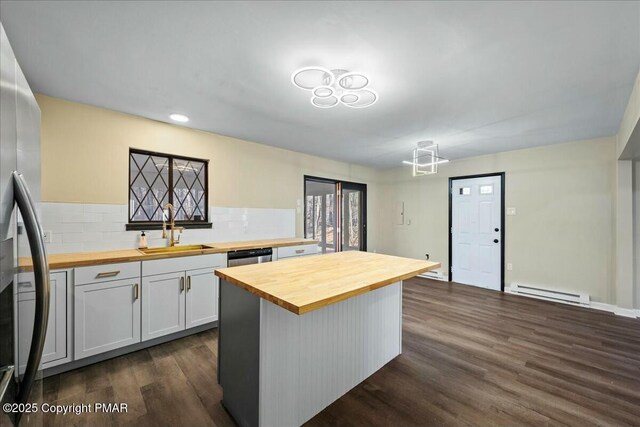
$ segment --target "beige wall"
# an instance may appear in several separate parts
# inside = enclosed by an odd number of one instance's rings
[[[616,271],[615,280],[617,305],[626,308],[631,308],[639,305],[638,299],[637,270],[636,260],[634,254],[637,243],[633,230],[637,227],[638,213],[634,204],[634,188],[638,185],[634,182],[633,173],[633,159],[640,157],[640,72],[639,72],[616,137],[617,144],[616,155],[617,162],[616,169],[617,180],[616,187],[616,233],[615,237],[616,245]]]
[[[37,99],[42,110],[42,152],[43,200],[53,202],[110,203],[127,203],[128,149],[132,147],[210,159],[210,203],[216,206],[245,207],[295,208],[298,199],[302,199],[304,174],[368,183],[368,249],[421,259],[427,252],[447,270],[448,254],[448,176],[506,171],[506,206],[517,208],[517,215],[506,217],[506,262],[513,263],[513,271],[506,271],[506,281],[541,285],[561,289],[587,292],[597,301],[616,303],[614,282],[616,137],[507,152],[455,161],[442,166],[436,176],[413,178],[408,167],[380,170],[326,159],[163,123],[99,108],[39,95]],[[394,226],[395,201],[404,201],[410,225]],[[302,235],[302,213],[297,215],[297,234]]]
[[[616,229],[615,240],[616,247],[615,251],[616,267],[615,277],[616,289],[616,304],[620,307],[629,309],[633,308],[635,295],[634,288],[634,237],[633,233],[634,225],[633,214],[634,210],[633,191],[634,184],[633,175],[633,160],[617,160],[616,165],[616,206],[615,211],[616,215],[615,222]]]
[[[515,207],[518,215],[506,217],[505,263],[513,263],[513,271],[506,271],[506,285],[515,282],[549,287],[562,290],[588,292],[594,300],[609,303],[615,303],[614,268],[615,163],[616,145],[615,137],[500,153],[455,161],[441,166],[437,175],[413,178],[409,166],[383,172],[381,183],[380,199],[385,201],[379,219],[380,236],[378,241],[381,251],[420,259],[428,252],[433,260],[442,261],[444,272],[448,271],[448,177],[506,171],[505,199],[507,207]],[[398,200],[405,203],[406,219],[411,221],[411,225],[395,225],[395,204]]]
[[[635,308],[640,310],[640,160],[634,160],[634,208],[633,212],[634,242],[635,259],[634,274],[635,300]]]
[[[327,159],[155,121],[139,117],[41,95],[36,95],[42,114],[42,200],[50,202],[101,203],[128,204],[128,149],[132,147],[201,158],[210,159],[210,205],[227,207],[296,208],[298,199],[303,200],[303,178],[304,174],[368,183],[368,208],[371,213],[377,210],[376,170],[370,168]],[[370,250],[376,250],[376,215],[369,215],[368,245]],[[297,235],[302,236],[302,212],[297,217]]]

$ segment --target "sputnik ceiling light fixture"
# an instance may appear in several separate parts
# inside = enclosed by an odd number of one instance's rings
[[[413,151],[413,161],[403,161],[403,164],[413,165],[413,176],[421,176],[425,175],[436,174],[438,170],[438,164],[449,163],[448,159],[443,158],[438,155],[438,145],[431,141],[421,141]]]
[[[311,104],[319,108],[331,108],[340,104],[352,108],[364,108],[373,105],[378,99],[378,93],[369,87],[369,78],[361,73],[350,72],[342,69],[335,69],[331,70],[321,67],[313,67],[300,68],[291,75],[292,83],[301,89],[312,92],[310,100]]]

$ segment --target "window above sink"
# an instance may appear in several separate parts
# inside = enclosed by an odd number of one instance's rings
[[[208,170],[209,160],[147,151],[131,148],[129,155],[129,201],[127,230],[149,230],[161,228],[163,220],[170,221],[170,214],[164,207],[170,202],[174,207],[176,225],[187,228],[211,228],[211,224],[208,220]]]

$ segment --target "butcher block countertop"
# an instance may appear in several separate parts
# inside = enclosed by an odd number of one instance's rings
[[[94,252],[59,254],[48,255],[49,266],[51,270],[93,265],[109,264],[119,262],[139,261],[218,253],[225,253],[231,251],[249,249],[282,247],[309,244],[318,244],[316,240],[297,238],[286,238],[282,239],[272,239],[231,242],[225,242],[205,244],[209,248],[172,252],[147,254],[137,249],[118,250]],[[22,271],[32,270],[31,257],[21,257],[19,264]]]
[[[273,262],[219,269],[214,273],[224,280],[282,307],[298,315],[303,314],[420,274],[440,267],[440,263],[365,252],[348,251],[330,254],[306,256]]]

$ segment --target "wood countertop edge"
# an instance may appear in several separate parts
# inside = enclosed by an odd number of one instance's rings
[[[287,241],[281,241],[286,239],[280,239],[242,242],[227,242],[204,244],[214,247],[207,249],[200,249],[178,252],[173,252],[150,254],[146,254],[137,249],[125,249],[92,253],[92,252],[72,254],[52,254],[48,257],[65,256],[73,257],[77,255],[77,259],[54,261],[49,262],[49,270],[57,270],[80,267],[110,264],[124,262],[133,262],[182,257],[224,253],[231,251],[249,249],[265,248],[269,247],[273,248],[311,244],[316,244],[319,242],[313,239],[293,238]],[[23,272],[32,271],[31,265],[23,265],[18,268],[19,271]],[[126,251],[131,252],[126,255],[114,255],[110,256],[109,253],[125,252]],[[96,258],[91,258],[92,254]]]
[[[212,249],[207,249],[203,251],[209,251],[226,252],[230,251],[250,249],[269,248],[274,248],[291,246],[312,244],[316,244],[321,243],[317,240],[311,239],[302,239],[289,242],[275,242],[271,244],[241,244],[239,245],[223,243],[221,244],[212,243],[209,245],[216,246]]]
[[[215,274],[222,279],[281,307],[295,314],[300,315],[308,313],[329,305],[363,294],[418,275],[425,272],[436,269],[441,267],[441,263],[434,263],[433,265],[408,272],[402,275],[396,276],[353,290],[348,291],[326,298],[303,305],[299,306],[272,295],[225,274],[219,271],[215,271]]]
[[[275,297],[268,293],[256,288],[216,270],[214,274],[220,278],[245,290],[259,297],[269,301],[295,314],[299,314],[299,307],[295,305],[281,299]]]

